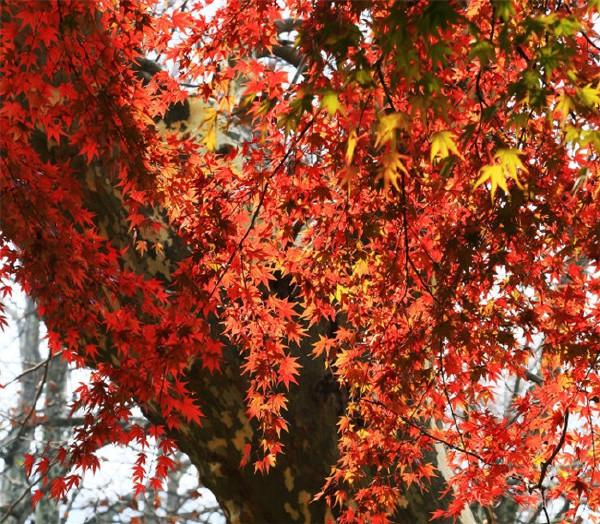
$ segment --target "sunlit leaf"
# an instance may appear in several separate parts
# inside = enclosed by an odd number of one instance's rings
[[[456,136],[451,131],[440,131],[432,135],[431,142],[430,160],[433,162],[437,159],[443,159],[449,156],[451,153],[461,158],[463,158],[458,150],[455,142]]]
[[[321,106],[326,109],[329,114],[333,116],[337,112],[344,113],[343,105],[342,107],[337,93],[333,91],[327,91],[323,94],[322,99]]]
[[[491,197],[493,201],[498,186],[507,194],[509,193],[507,182],[507,178],[514,180],[519,189],[524,189],[518,177],[519,171],[528,172],[519,157],[523,153],[514,149],[499,149],[494,156],[497,163],[485,166],[480,170],[481,175],[475,183],[474,189],[485,183],[489,182],[491,185]]]

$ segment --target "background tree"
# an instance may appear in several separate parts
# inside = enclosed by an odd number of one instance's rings
[[[101,450],[102,454],[108,457],[106,485],[97,480],[92,484],[85,481],[61,500],[43,498],[34,508],[31,503],[32,487],[41,476],[33,475],[27,478],[24,466],[35,454],[43,454],[44,450],[56,448],[68,441],[71,428],[83,422],[77,413],[68,416],[67,400],[72,393],[73,378],[64,361],[56,357],[49,360],[43,356],[47,351],[42,342],[40,321],[35,312],[35,303],[19,294],[9,304],[10,321],[16,333],[17,353],[22,371],[8,381],[11,374],[9,359],[16,357],[7,346],[3,358],[3,378],[7,388],[2,391],[1,432],[0,510],[3,522],[10,524],[31,522],[56,523],[113,523],[142,521],[149,524],[168,521],[189,524],[222,521],[220,511],[197,485],[191,484],[184,476],[197,476],[197,471],[190,471],[190,463],[178,453],[174,456],[175,466],[168,474],[164,490],[157,492],[148,486],[141,500],[135,500],[130,491],[122,491],[125,483],[114,477],[116,471],[124,469],[115,462],[131,460],[131,464],[140,449],[122,450],[120,454],[110,450]],[[65,473],[64,468],[53,467],[48,475],[52,479]],[[3,344],[10,346],[9,341],[4,337]],[[14,403],[14,391],[19,392]]]
[[[176,448],[186,452],[232,522],[320,521],[335,516],[341,521],[426,521],[431,517],[472,519],[466,503],[489,519],[512,519],[518,506],[549,522],[556,500],[568,520],[599,508],[597,447],[599,326],[598,105],[598,47],[593,25],[596,2],[298,2],[228,2],[208,10],[198,3],[157,12],[154,1],[3,3],[2,212],[3,276],[14,276],[35,299],[49,329],[50,346],[74,363],[95,367],[91,385],[79,388],[75,408],[87,412],[70,448],[57,450],[50,460],[86,470],[97,466],[96,449],[107,442],[144,444],[149,436],[160,439],[162,451],[151,485],[158,488],[172,464],[169,454]],[[49,482],[55,498],[80,481],[76,471]],[[154,53],[180,77],[144,69],[144,55]],[[133,478],[138,493],[146,486],[146,455],[141,452]],[[498,412],[496,401],[515,380],[520,385],[506,410]],[[135,404],[153,424],[149,430],[128,423]],[[195,98],[182,91],[179,83],[195,87]]]
[[[45,399],[48,415],[53,418],[60,417],[65,407],[64,389],[65,363],[59,359],[43,360],[40,353],[40,326],[34,302],[28,299],[22,316],[16,311],[10,311],[18,331],[18,341],[22,372],[22,387],[19,393],[18,403],[7,415],[4,421],[10,429],[2,438],[2,455],[3,467],[0,491],[3,513],[10,516],[9,522],[23,523],[31,513],[31,505],[29,485],[23,465],[23,457],[31,451],[31,443],[35,429],[38,425],[38,413],[36,406],[45,389]],[[59,523],[58,513],[54,504],[46,500],[36,508],[36,519],[50,523]],[[49,445],[61,440],[58,428],[43,426],[43,441]]]

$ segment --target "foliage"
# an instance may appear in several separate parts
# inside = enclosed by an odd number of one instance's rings
[[[599,4],[576,1],[365,2],[227,1],[209,11],[198,5],[160,11],[151,0],[14,2],[2,4],[1,219],[3,277],[14,276],[37,300],[50,331],[50,345],[76,363],[97,368],[92,385],[80,387],[75,405],[89,413],[72,446],[54,458],[84,470],[98,467],[94,451],[105,442],[146,442],[141,428],[124,429],[134,400],[148,414],[162,417],[151,434],[163,438],[159,477],[165,475],[174,443],[165,432],[203,422],[202,395],[193,397],[187,381],[194,362],[218,374],[224,347],[236,347],[248,379],[247,408],[262,434],[251,451],[256,471],[266,473],[277,463],[286,422],[286,392],[303,379],[297,355],[309,350],[330,369],[348,401],[339,422],[339,460],[321,493],[339,512],[341,521],[384,522],[401,501],[407,485],[425,486],[436,471],[422,456],[437,441],[452,451],[454,500],[445,514],[458,515],[466,502],[488,507],[507,495],[524,507],[566,497],[572,519],[583,505],[599,510],[598,438],[600,327],[600,219],[598,166],[600,77],[593,23]],[[199,85],[192,94],[204,110],[198,134],[156,122],[190,95],[178,83]],[[145,78],[134,65],[151,52],[178,68],[179,80],[162,71]],[[511,376],[531,383],[502,414],[493,407]],[[281,21],[293,41],[284,64],[269,57],[280,55]],[[51,494],[58,497],[79,480],[76,474],[52,481]],[[142,453],[133,476],[136,489],[143,490],[146,464]],[[307,348],[310,334],[326,323],[336,325]],[[251,130],[236,141],[226,139],[237,129]],[[291,284],[289,294],[275,289],[284,278]],[[42,460],[27,467],[40,470],[48,465]]]

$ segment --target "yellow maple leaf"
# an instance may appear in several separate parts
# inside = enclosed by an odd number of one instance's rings
[[[476,188],[489,180],[491,184],[491,197],[493,202],[494,194],[499,186],[505,193],[508,193],[508,189],[502,167],[498,164],[484,166],[480,171],[481,175],[473,187]]]
[[[600,107],[600,87],[594,88],[589,84],[580,89],[579,89],[577,93],[581,101],[585,106],[592,107]]]
[[[558,101],[556,105],[555,110],[559,111],[561,115],[561,122],[565,122],[564,121],[568,115],[575,107],[573,100],[571,97],[562,92],[558,97]]]
[[[520,189],[524,189],[518,177],[518,171],[528,172],[518,156],[523,153],[515,149],[499,149],[494,156],[496,163],[482,167],[480,171],[481,175],[474,185],[474,189],[489,181],[491,185],[491,197],[493,201],[496,190],[499,186],[507,195],[509,192],[507,182],[507,178],[512,178]]]
[[[330,300],[331,299],[335,298],[337,301],[341,303],[344,296],[346,296],[350,290],[349,288],[340,284],[337,284],[336,287],[335,294],[331,295],[330,296]]]
[[[354,153],[357,143],[357,135],[354,129],[350,131],[348,138],[346,153],[345,157],[347,166],[351,164],[353,159]]]
[[[369,265],[366,259],[359,259],[353,267],[353,273],[352,271],[353,276],[360,276],[367,275],[369,272]]]
[[[514,180],[519,188],[524,189],[518,178],[518,171],[521,170],[527,172],[526,168],[518,156],[522,154],[522,152],[516,149],[501,149],[496,152],[495,157],[500,163],[507,175]]]
[[[432,163],[436,158],[443,159],[449,156],[452,153],[460,158],[464,158],[458,151],[455,141],[456,135],[449,131],[440,131],[432,135],[431,143],[430,159]]]
[[[332,117],[337,111],[344,115],[343,108],[339,100],[338,94],[334,91],[328,90],[323,94],[321,102],[321,107],[325,108]]]
[[[400,191],[400,187],[398,183],[398,179],[402,173],[408,176],[408,172],[402,160],[407,160],[408,157],[392,150],[382,156],[382,162],[383,166],[376,180],[383,178],[384,186],[384,192],[388,191],[390,184],[397,190]]]
[[[390,113],[379,118],[376,134],[375,147],[377,148],[391,141],[394,137],[395,131],[406,126],[405,116],[401,113]]]
[[[218,111],[214,108],[208,108],[206,111],[206,115],[203,123],[206,128],[206,134],[203,139],[203,143],[209,151],[213,151],[216,149],[217,141],[217,121]]]

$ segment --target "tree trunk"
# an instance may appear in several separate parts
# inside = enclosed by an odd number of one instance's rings
[[[173,436],[198,470],[202,484],[212,491],[231,523],[323,523],[328,513],[323,500],[311,502],[315,494],[319,492],[337,457],[337,421],[344,408],[344,397],[323,362],[310,356],[310,348],[314,340],[329,330],[329,326],[321,325],[312,330],[297,354],[303,367],[300,384],[291,386],[287,416],[289,432],[282,435],[286,453],[278,457],[276,466],[266,475],[255,473],[252,466],[239,467],[245,445],[254,441],[255,429],[247,417],[245,399],[247,383],[241,372],[241,357],[237,349],[230,347],[225,352],[222,372],[210,374],[198,364],[189,373],[189,388],[194,392],[205,415],[201,426],[189,425]],[[119,249],[129,246],[131,268],[146,275],[161,278],[168,282],[179,261],[187,255],[187,249],[165,222],[162,241],[167,256],[158,258],[148,252],[141,258],[131,246],[133,241],[125,220],[126,215],[116,189],[109,185],[101,173],[95,172],[95,191],[89,194],[89,204],[104,232]],[[406,506],[399,511],[400,522],[427,523],[431,512],[446,505],[449,499],[440,495],[447,484],[441,479],[432,483],[429,493],[420,493],[415,488],[406,493]],[[145,413],[154,423],[161,423],[160,413]],[[160,210],[152,210],[154,218],[164,215]],[[429,457],[435,462],[434,452]]]
[[[60,419],[65,415],[67,404],[65,396],[65,391],[68,369],[66,361],[59,357],[51,359],[48,365],[47,377],[45,387],[45,395],[44,416],[49,422]],[[35,508],[35,516],[36,522],[42,522],[46,524],[60,524],[60,518],[57,501],[44,497]],[[43,426],[42,433],[42,444],[48,449],[54,449],[64,441],[66,432],[64,427],[50,423]],[[54,470],[57,475],[63,473],[65,469],[57,465]]]
[[[240,359],[234,348],[226,352],[226,366],[221,374],[210,374],[197,368],[190,373],[190,385],[197,394],[205,415],[201,426],[191,426],[175,435],[179,445],[198,469],[202,483],[214,493],[231,524],[242,523],[278,524],[283,523],[322,523],[335,516],[327,509],[323,500],[312,501],[315,494],[319,492],[337,457],[337,420],[344,407],[344,397],[320,361],[310,358],[307,351],[299,355],[303,367],[301,384],[291,387],[287,417],[290,425],[289,432],[282,436],[286,452],[277,458],[277,463],[267,475],[255,473],[252,466],[239,467],[245,444],[253,441],[254,430],[245,413],[245,382],[240,373]],[[408,490],[405,495],[405,503],[396,516],[399,522],[419,524],[428,522],[431,512],[448,504],[450,498],[441,494],[448,484],[440,477],[432,482],[430,490],[422,493],[415,489]],[[434,454],[427,457],[434,460]]]

